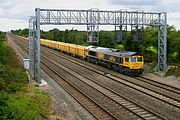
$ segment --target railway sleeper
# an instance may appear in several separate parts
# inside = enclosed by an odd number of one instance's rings
[[[126,106],[131,109],[136,108],[140,108],[133,104]]]
[[[128,102],[130,103],[128,103],[122,105],[129,107],[127,106],[132,105],[132,103]]]
[[[152,116],[152,114],[145,114],[140,116],[143,116],[141,117],[147,118]]]
[[[143,110],[138,107],[133,107],[135,108],[128,108],[131,110],[135,112],[136,113],[144,111],[145,110]]]
[[[157,118],[158,117],[152,116],[145,119],[148,120],[162,120]]]
[[[148,112],[144,111],[140,112],[137,113],[137,114],[142,116],[142,115],[146,114],[150,114]]]

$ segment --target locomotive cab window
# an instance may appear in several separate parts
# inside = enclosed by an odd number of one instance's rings
[[[123,59],[124,58],[120,57],[120,64],[123,64]]]
[[[136,57],[131,57],[131,62],[136,62]]]
[[[97,52],[91,51],[89,51],[89,55],[93,56],[97,56]]]
[[[142,57],[138,57],[137,60],[138,62],[142,62]]]
[[[105,60],[109,60],[110,59],[110,55],[104,54],[104,58]]]
[[[116,57],[115,55],[114,59],[115,57],[115,62],[120,63],[120,57]]]
[[[122,57],[119,57],[118,59],[118,63],[122,64],[123,62],[123,61]]]
[[[129,62],[129,58],[125,58],[125,62]]]

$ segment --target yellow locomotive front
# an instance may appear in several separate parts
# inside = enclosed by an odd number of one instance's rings
[[[131,73],[134,75],[138,75],[142,74],[143,70],[144,63],[144,59],[143,56],[137,55],[133,56],[131,56],[130,59],[130,67],[129,65]]]
[[[139,56],[134,56],[130,57],[130,69],[139,69],[143,68],[144,64],[143,56],[137,55]]]
[[[135,76],[141,75],[143,71],[144,60],[142,55],[138,54],[135,52],[126,51],[122,51],[117,49],[108,48],[92,46],[89,46],[85,49],[87,50],[86,54],[88,61],[94,62],[94,63],[98,64],[102,64],[106,66],[111,69],[112,68],[119,71],[120,72],[129,74]]]
[[[138,75],[142,74],[143,70],[144,63],[144,59],[142,55],[134,54],[133,54],[129,56],[124,56],[124,59],[123,66],[127,69],[125,70],[129,72],[133,75]]]

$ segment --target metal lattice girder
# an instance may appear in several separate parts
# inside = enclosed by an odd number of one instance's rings
[[[99,40],[99,25],[95,25],[91,24],[93,25],[87,25],[87,42],[98,42]]]
[[[144,37],[144,26],[142,25],[132,25],[131,28],[131,37],[132,41],[136,42],[140,41],[138,42],[143,41]]]
[[[119,11],[104,11],[95,9],[85,10],[71,10],[59,9],[61,10],[55,9],[40,9],[40,24],[43,25],[47,24],[60,25],[67,25],[71,24],[78,25],[87,25],[92,23],[92,22],[98,25],[120,25],[118,24],[127,25],[136,25],[136,24],[140,25],[155,26],[159,26],[159,24],[163,24],[162,22],[158,23],[159,15],[160,13],[149,12],[137,11],[117,10]],[[92,11],[94,13],[95,17],[92,17],[91,15]],[[121,22],[120,23],[118,19],[120,19]]]
[[[128,35],[127,29],[127,25],[115,25],[115,37],[117,38],[115,38],[117,42],[126,41],[127,41],[127,36],[128,38],[127,34]]]
[[[38,83],[40,83],[40,78],[41,80],[40,75],[40,9],[36,9],[36,14],[35,16],[30,18],[29,23],[29,51],[30,67],[30,72],[31,74]]]
[[[90,23],[88,24],[87,25],[87,42],[98,42],[99,40],[99,23],[98,25],[99,21],[99,14],[98,13],[99,9],[91,9],[89,13],[88,11],[88,15],[90,19],[89,18]]]
[[[158,23],[163,23],[163,25],[158,27],[158,71],[162,73],[162,72],[164,73],[167,69],[167,14],[165,13],[161,13],[163,14],[159,14],[159,18],[158,21],[159,19]]]
[[[117,38],[115,38],[117,42],[119,42],[125,40],[126,42],[127,38],[127,10],[120,10],[119,13],[116,18],[115,23],[116,21],[115,30],[115,37]]]

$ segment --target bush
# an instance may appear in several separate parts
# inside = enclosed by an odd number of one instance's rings
[[[11,51],[9,46],[7,46],[7,43],[6,45],[3,39],[5,39],[0,36],[0,63],[3,64],[9,63],[10,62],[7,62],[11,60],[9,59]]]
[[[23,86],[26,85],[24,84],[28,82],[28,78],[26,74],[22,69],[18,68],[13,68],[6,65],[1,65],[0,63],[0,90],[6,91],[6,92],[10,93],[14,93],[23,89]]]
[[[2,120],[6,119],[6,112],[8,108],[7,105],[6,100],[7,102],[9,98],[9,94],[8,94],[5,92],[0,92],[0,119]]]
[[[25,87],[29,90],[25,91],[27,92],[23,91],[19,92],[15,94],[12,94],[0,93],[0,105],[1,103],[0,110],[0,118],[1,120],[4,119],[23,120],[39,120],[47,118],[48,112],[46,106],[48,106],[50,99],[48,96],[34,88],[33,86],[29,86]]]
[[[1,32],[0,33],[0,120],[11,120],[9,119],[18,120],[35,120],[46,119],[48,114],[48,108],[47,108],[50,102],[50,98],[45,94],[41,92],[31,85],[28,84],[28,77],[21,65],[20,65],[16,56],[12,50],[5,41],[5,34]]]
[[[177,77],[179,77],[180,75],[180,64],[178,63],[179,64],[175,64],[175,65],[170,67],[168,71],[167,71],[165,75],[166,77],[169,76],[173,75]]]

